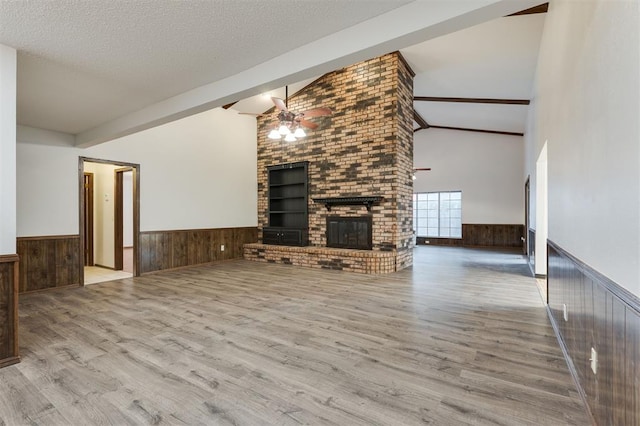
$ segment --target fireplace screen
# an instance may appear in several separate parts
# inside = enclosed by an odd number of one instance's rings
[[[327,218],[327,247],[355,249],[368,250],[372,250],[372,221],[370,216],[360,217],[345,217],[331,216]]]

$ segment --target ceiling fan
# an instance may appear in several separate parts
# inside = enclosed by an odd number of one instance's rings
[[[412,178],[414,180],[416,180],[416,172],[421,171],[431,171],[431,168],[415,168],[414,167],[413,172],[414,170]]]
[[[307,135],[302,128],[304,127],[312,130],[317,128],[318,124],[308,120],[307,118],[327,116],[333,115],[331,109],[324,107],[315,108],[301,112],[296,112],[288,110],[288,86],[285,86],[285,100],[275,97],[271,97],[272,102],[279,111],[277,116],[277,120],[273,122],[268,138],[277,140],[283,137],[285,141],[292,142]]]

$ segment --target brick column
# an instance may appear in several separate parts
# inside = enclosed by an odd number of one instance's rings
[[[267,210],[267,166],[309,160],[309,237],[311,246],[322,247],[326,245],[325,229],[327,215],[356,216],[372,214],[373,250],[396,252],[396,270],[412,265],[412,252],[410,248],[412,239],[412,191],[413,145],[412,72],[397,52],[366,61],[326,74],[289,99],[289,109],[296,112],[322,106],[332,108],[333,116],[310,119],[320,125],[317,129],[307,131],[308,137],[295,142],[273,141],[266,137],[276,115],[273,111],[258,119],[258,214],[259,230],[268,225]],[[346,197],[350,196],[381,196],[385,199],[368,213],[365,207],[349,206],[337,206],[329,213],[323,205],[313,203],[312,198]]]

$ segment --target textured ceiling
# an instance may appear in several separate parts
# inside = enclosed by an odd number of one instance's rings
[[[533,0],[470,0],[455,3],[436,0],[202,0],[185,1],[165,0],[81,0],[26,1],[0,0],[0,43],[18,48],[18,124],[83,136],[83,141],[102,141],[163,115],[179,118],[178,110],[214,99],[201,89],[212,83],[223,82],[243,76],[248,69],[264,69],[265,63],[277,64],[272,75],[295,75],[294,67],[278,61],[283,57],[314,56],[328,62],[341,45],[332,49],[325,42],[317,52],[305,47],[326,36],[345,45],[355,42],[346,34],[384,42],[384,36],[390,37],[393,28],[416,28],[416,21],[428,26],[431,18],[447,16],[447,10],[458,10],[459,16],[466,16],[464,10],[497,1],[499,8],[487,13],[502,16],[533,5]],[[448,33],[438,26],[441,36],[425,34],[430,40],[401,50],[415,71],[414,95],[422,96],[529,99],[545,14],[497,18],[489,21],[486,13],[474,27],[468,19],[465,29]],[[527,106],[415,102],[416,110],[432,125],[516,132],[524,132]],[[256,112],[272,106],[267,98],[255,97],[236,104],[238,110]],[[282,79],[278,83],[289,82],[293,92],[311,80],[298,83]],[[359,23],[368,24],[377,23],[358,33],[350,32]],[[167,99],[167,110],[149,110],[150,105],[160,105]],[[193,88],[193,97],[176,99]]]
[[[406,4],[410,0],[222,0],[186,1],[164,0],[20,1],[2,0],[0,4],[0,43],[18,49],[18,123],[25,125],[75,134],[148,105],[205,84],[220,80],[298,47]]]

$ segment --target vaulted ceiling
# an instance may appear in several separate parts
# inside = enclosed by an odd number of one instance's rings
[[[509,134],[523,134],[525,130],[527,111],[533,84],[545,15],[544,13],[531,13],[499,18],[400,50],[416,73],[414,80],[414,107],[417,114],[414,129],[419,130],[430,128],[446,128],[458,130],[490,132]],[[546,7],[534,11],[545,12]]]
[[[414,81],[414,107],[416,115],[413,130],[418,131],[430,128],[442,128],[458,131],[519,135],[525,132],[527,112],[537,63],[538,51],[547,7],[541,7],[526,13],[502,17],[468,28],[401,49],[402,54],[416,74]],[[231,106],[237,111],[259,113],[272,107],[269,96],[284,97],[285,88],[279,88],[261,96],[256,96],[245,99]],[[289,94],[294,93],[313,80],[313,78],[290,85]]]
[[[88,146],[293,83],[303,81],[360,60],[401,49],[416,71],[416,94],[426,96],[528,96],[529,87],[509,90],[502,75],[480,79],[474,75],[477,84],[463,91],[470,83],[464,75],[448,72],[446,68],[467,66],[484,51],[486,64],[499,49],[491,47],[500,40],[495,31],[514,32],[521,24],[506,23],[497,29],[482,30],[482,23],[536,5],[533,0],[473,0],[462,2],[434,0],[310,0],[303,2],[295,0],[211,0],[207,1],[135,0],[115,2],[108,0],[85,2],[30,0],[32,1],[0,1],[0,43],[18,49],[18,124],[71,134],[77,146]],[[415,107],[429,124],[458,124],[427,103]],[[458,30],[470,27],[471,37],[485,36],[487,44],[462,47]],[[465,60],[455,59],[447,47],[453,44]],[[518,130],[512,118],[499,126]],[[482,119],[470,109],[465,114],[475,120]],[[520,45],[515,41],[507,46],[511,53]],[[542,25],[539,21],[525,24],[533,29]],[[482,58],[476,72],[485,72]],[[424,40],[431,40],[433,44],[418,45]],[[442,76],[458,77],[447,81]],[[514,65],[505,63],[505,71]],[[509,32],[503,38],[512,39]]]

